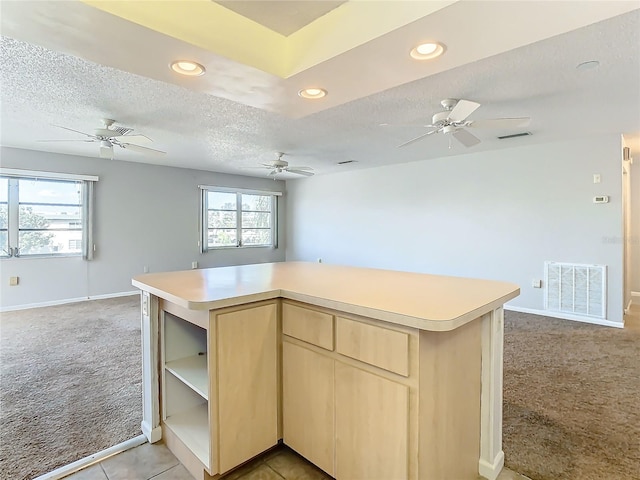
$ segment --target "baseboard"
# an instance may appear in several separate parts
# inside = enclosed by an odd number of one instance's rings
[[[112,456],[143,444],[147,442],[147,438],[141,434],[136,437],[106,449],[69,464],[56,469],[50,472],[35,478],[34,480],[56,480],[61,479],[73,473],[88,467]]]
[[[17,306],[0,307],[0,312],[7,312],[27,309],[60,305],[75,303],[86,301],[104,299],[121,297],[126,296],[139,295],[139,290],[134,291],[122,292],[109,294],[95,295],[86,297],[82,297],[58,300],[28,304],[16,305]]]
[[[638,305],[640,305],[640,292],[636,292],[632,291],[631,294],[631,304]]]
[[[483,459],[479,459],[479,468],[478,472],[480,476],[485,478],[489,480],[495,480],[498,476],[502,470],[504,465],[504,452],[500,451],[496,456],[492,464]]]
[[[150,428],[144,420],[141,424],[141,429],[145,437],[149,443],[156,443],[162,439],[162,428],[163,427],[159,426],[155,428]]]
[[[522,313],[529,313],[549,317],[581,322],[619,328],[624,328],[624,324],[621,322],[615,322],[607,320],[568,314],[566,313],[520,307],[504,305],[504,310]]]

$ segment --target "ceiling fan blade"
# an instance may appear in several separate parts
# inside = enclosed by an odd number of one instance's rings
[[[146,136],[141,134],[137,134],[133,135],[126,135],[116,136],[115,138],[119,140],[120,141],[125,141],[128,143],[132,142],[141,143],[153,143],[153,140]]]
[[[469,132],[463,129],[459,129],[452,134],[456,139],[466,147],[470,147],[480,143],[480,139],[475,136]]]
[[[313,169],[312,167],[304,166],[295,166],[291,167],[288,167],[296,170],[300,170],[313,171]]]
[[[397,149],[398,148],[404,147],[409,145],[422,139],[429,135],[436,133],[438,131],[437,129],[425,133],[421,135],[402,144],[398,145]]]
[[[480,104],[475,102],[460,99],[451,111],[448,116],[449,120],[456,122],[460,122],[464,120],[480,106]]]
[[[67,139],[55,139],[53,140],[38,140],[38,142],[84,142],[93,143],[97,141],[96,139],[85,139],[87,140],[79,139],[75,139],[71,140]]]
[[[382,123],[378,126],[385,127],[412,127],[429,128],[434,127],[434,125],[426,124],[400,124],[396,123],[392,124],[388,123]]]
[[[499,129],[522,128],[528,126],[530,122],[530,117],[521,117],[519,118],[507,118],[485,119],[471,121],[465,126],[475,128],[490,128]]]
[[[104,158],[113,160],[113,146],[107,146],[101,145],[99,155],[100,153],[100,158]]]
[[[272,169],[271,173],[270,171],[268,175],[270,176],[274,176],[278,174],[279,173],[278,171],[274,169],[273,171]]]
[[[315,173],[306,170],[302,170],[298,168],[289,168],[291,169],[287,169],[286,172],[296,174],[307,176],[313,176],[314,174]]]
[[[153,154],[162,155],[166,154],[166,152],[151,148],[133,144],[125,143],[117,143],[120,147],[140,153],[149,153]]]
[[[66,127],[58,125],[52,125],[58,128],[60,128],[84,135],[92,138],[96,138],[96,136],[94,135],[83,132]]]

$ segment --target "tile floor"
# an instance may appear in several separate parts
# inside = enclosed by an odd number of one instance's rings
[[[109,458],[65,478],[67,480],[194,480],[189,473],[163,444],[151,444],[147,443]],[[236,470],[224,476],[221,480],[332,480],[329,476],[285,446],[281,446],[262,455]],[[523,480],[527,478],[505,468],[499,476],[497,480]]]

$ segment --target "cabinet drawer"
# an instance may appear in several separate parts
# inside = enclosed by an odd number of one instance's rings
[[[364,323],[341,317],[336,317],[336,351],[341,354],[375,366],[407,377],[409,373],[409,334]]]
[[[284,334],[312,344],[328,350],[333,350],[333,316],[330,314],[287,303],[283,303],[282,316],[283,321],[282,326]]]

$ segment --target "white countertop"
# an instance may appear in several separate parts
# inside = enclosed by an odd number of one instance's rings
[[[146,274],[134,277],[132,283],[135,287],[188,309],[207,310],[280,297],[430,331],[446,331],[454,329],[500,306],[521,293],[517,285],[498,281],[474,279],[304,262],[273,263]]]

